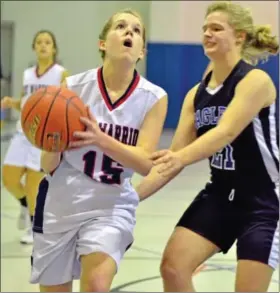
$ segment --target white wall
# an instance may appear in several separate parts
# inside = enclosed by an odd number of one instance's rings
[[[208,6],[215,1],[152,1],[150,15],[150,38],[152,42],[184,43],[201,43],[202,33],[202,28],[206,10]],[[275,34],[279,37],[279,30],[278,1],[232,1],[240,4],[243,6],[250,8],[254,17],[255,24],[260,25],[267,24],[271,25]]]
[[[47,29],[53,31],[57,38],[60,53],[59,57],[70,72],[74,73],[101,65],[101,59],[98,50],[98,36],[106,20],[115,12],[124,8],[132,8],[138,11],[142,16],[149,32],[149,1],[1,1],[1,21],[13,21],[15,24],[15,33],[13,59],[13,73],[12,71],[13,85],[12,94],[16,96],[20,93],[21,87],[22,72],[26,67],[35,57],[31,47],[32,40],[35,33],[41,29]],[[140,73],[145,74],[145,60],[138,67]]]
[[[59,57],[67,68],[73,73],[100,65],[101,61],[97,46],[99,33],[104,23],[112,14],[120,9],[128,7],[135,9],[141,13],[147,28],[149,40],[153,42],[161,42],[200,43],[202,33],[201,29],[206,8],[212,1],[66,1],[1,1],[1,21],[13,21],[15,25],[15,34],[13,58],[13,70],[12,75],[13,81],[12,94],[16,96],[20,93],[22,73],[31,60],[35,60],[33,51],[31,49],[31,43],[35,32],[41,29],[48,29],[53,31],[57,37],[60,52]],[[252,9],[256,24],[271,24],[275,33],[279,36],[278,1],[236,1]],[[145,60],[138,65],[139,72],[145,75]]]

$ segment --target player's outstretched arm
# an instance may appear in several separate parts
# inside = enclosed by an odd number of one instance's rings
[[[163,164],[158,171],[160,173],[164,176],[168,176],[174,172],[186,166],[207,158],[208,158],[228,145],[241,133],[258,114],[262,108],[266,107],[273,103],[276,97],[276,89],[270,77],[263,71],[258,69],[254,69],[237,85],[234,97],[219,121],[218,125],[203,135],[191,144],[177,152],[173,152],[166,150],[156,152],[152,155],[153,163],[156,165]]]
[[[195,85],[188,93],[185,98],[181,112],[179,122],[174,136],[169,150],[178,151],[190,144],[196,139],[195,117],[194,108],[194,100],[197,89],[199,85]],[[158,171],[161,165],[153,167],[148,175],[136,186],[136,190],[139,196],[141,201],[147,198],[156,192],[172,180],[175,176],[179,174],[183,168],[177,170],[168,176],[164,177],[159,174]]]
[[[164,96],[153,106],[146,116],[140,129],[136,146],[130,146],[123,143],[110,136],[104,132],[102,132],[95,118],[91,114],[89,110],[88,113],[89,118],[81,117],[81,121],[87,126],[87,131],[74,133],[74,136],[79,139],[74,142],[70,143],[70,147],[82,147],[88,145],[96,145],[107,155],[124,166],[132,169],[136,172],[144,176],[148,174],[152,166],[152,162],[149,158],[152,153],[156,150],[162,131],[167,111],[167,96]]]

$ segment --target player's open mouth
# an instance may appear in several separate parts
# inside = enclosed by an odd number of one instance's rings
[[[123,44],[125,47],[131,48],[133,44],[132,45],[132,40],[130,39],[126,39]]]

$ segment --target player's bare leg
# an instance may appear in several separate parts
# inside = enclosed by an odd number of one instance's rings
[[[237,292],[267,292],[269,285],[271,281],[272,275],[274,271],[272,267],[260,262],[248,260],[239,260],[238,262],[236,275],[235,290]]]
[[[163,279],[164,289],[165,292],[195,292],[192,280],[193,275],[199,266],[219,250],[219,248],[206,239],[188,229],[181,227],[176,227],[168,243],[164,253],[161,265],[161,275]]]
[[[80,288],[81,292],[106,292],[110,291],[110,289],[112,282],[117,270],[116,262],[108,255],[104,253],[98,253],[94,253],[87,255],[81,256],[82,273],[81,275]]]

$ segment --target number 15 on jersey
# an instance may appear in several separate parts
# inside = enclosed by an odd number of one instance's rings
[[[115,184],[120,185],[121,183],[121,173],[124,171],[122,165],[116,162],[109,157],[104,154],[102,154],[103,158],[102,157],[101,169],[97,171],[96,160],[97,154],[100,154],[95,151],[89,151],[83,156],[84,166],[84,173],[90,177],[90,178],[95,179],[103,183],[108,184]],[[100,173],[102,174],[97,177],[99,178],[95,178],[94,173]]]

